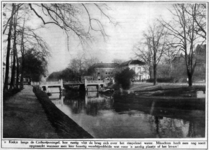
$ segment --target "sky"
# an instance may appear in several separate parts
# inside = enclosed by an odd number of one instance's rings
[[[48,59],[48,72],[49,74],[55,71],[59,71],[65,69],[73,58],[77,58],[83,56],[90,58],[98,58],[100,62],[108,63],[115,59],[129,60],[135,58],[133,47],[142,38],[143,32],[147,29],[149,25],[153,24],[157,18],[161,17],[166,19],[170,19],[169,12],[168,10],[172,5],[167,3],[135,2],[112,2],[106,4],[112,9],[108,11],[109,15],[113,18],[114,22],[118,23],[116,26],[106,21],[104,24],[108,37],[105,41],[99,34],[95,34],[95,41],[91,43],[87,46],[82,47],[78,40],[75,36],[69,36],[69,51],[67,48],[67,40],[65,35],[63,31],[57,27],[53,25],[48,25],[45,29],[41,29],[40,34],[43,38],[48,44],[50,48],[51,55]],[[30,22],[33,24],[37,24],[41,23],[37,20],[34,22]]]

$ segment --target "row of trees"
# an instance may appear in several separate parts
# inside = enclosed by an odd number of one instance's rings
[[[66,81],[73,80],[77,80],[75,81],[81,80],[82,75],[83,76],[92,75],[93,72],[94,74],[94,69],[93,65],[99,62],[100,61],[96,58],[86,58],[83,56],[72,59],[67,68],[63,70],[56,72],[51,73],[48,77],[47,80],[51,81],[56,80],[62,79]]]
[[[46,43],[41,37],[38,33],[39,29],[43,29],[46,25],[53,25],[59,27],[65,34],[68,42],[69,40],[69,36],[73,36],[79,40],[83,44],[94,39],[94,33],[100,33],[104,37],[106,37],[106,32],[102,22],[97,16],[93,15],[96,12],[102,14],[103,18],[107,20],[113,24],[112,20],[106,12],[104,11],[108,9],[108,6],[104,4],[86,4],[78,3],[80,4],[62,3],[18,3],[3,3],[3,30],[5,58],[5,69],[4,90],[6,91],[9,89],[19,88],[19,78],[21,78],[20,82],[22,88],[23,84],[23,78],[26,77],[26,71],[28,76],[35,75],[34,80],[39,80],[41,75],[45,74],[46,70],[47,60],[47,56],[49,56],[49,47]],[[36,27],[30,23],[34,19],[36,23],[39,19],[42,23],[37,27]],[[26,56],[32,59],[28,59],[32,64],[34,61],[34,65],[30,65],[26,66]],[[69,42],[67,44],[67,48],[69,49]],[[38,65],[39,63],[39,67],[33,68]]]
[[[148,64],[149,68],[150,76],[154,78],[154,86],[157,82],[157,68],[159,64],[165,63],[169,65],[169,72],[172,72],[173,62],[174,58],[180,55],[184,58],[185,70],[187,75],[188,81],[189,86],[192,86],[195,69],[198,63],[201,59],[201,57],[198,58],[196,54],[197,45],[204,45],[206,40],[206,4],[174,4],[172,9],[170,9],[170,12],[173,17],[171,21],[167,21],[161,18],[157,20],[157,23],[149,26],[148,30],[144,32],[143,37],[140,42],[136,44],[134,48],[136,49],[136,55],[141,59]]]
[[[29,21],[30,13],[26,6],[23,4],[16,4],[3,4],[4,10],[4,20],[3,31],[4,41],[5,59],[5,69],[4,90],[6,91],[9,89],[16,89],[23,88],[23,79],[30,74],[35,76],[34,73],[36,74],[38,68],[39,74],[45,74],[45,69],[47,64],[46,57],[49,53],[48,52],[48,46],[41,37],[36,34],[35,29],[31,28],[32,27],[27,26],[27,22]],[[28,66],[36,66],[33,68]]]

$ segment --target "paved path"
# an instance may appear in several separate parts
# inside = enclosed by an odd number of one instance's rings
[[[5,103],[5,105],[3,109],[3,137],[6,138],[59,138],[56,132],[55,133],[55,128],[52,126],[47,117],[42,106],[37,99],[32,90],[32,86],[25,86],[25,88],[20,92],[14,96],[9,98]]]

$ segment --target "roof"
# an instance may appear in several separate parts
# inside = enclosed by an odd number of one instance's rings
[[[145,65],[145,63],[139,60],[131,60],[124,62],[119,65],[122,66],[128,66],[132,64],[135,65],[136,64],[141,65]]]
[[[115,68],[119,65],[116,63],[98,63],[93,66],[96,68]]]

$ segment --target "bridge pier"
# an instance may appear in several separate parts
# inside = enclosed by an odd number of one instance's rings
[[[84,79],[84,80],[83,82],[77,81],[69,81],[64,83],[65,86],[79,85],[79,91],[87,91],[85,92],[89,91],[89,88],[87,87],[92,86],[96,86],[96,90],[99,91],[101,88],[100,87],[104,86],[104,82],[100,80],[90,80]]]
[[[60,96],[62,94],[63,84],[63,80],[62,79],[57,82],[45,82],[41,84],[38,85],[41,87],[42,91],[47,92],[45,93],[50,93],[49,88],[58,88],[59,90]]]

